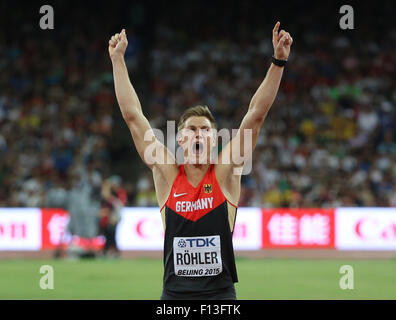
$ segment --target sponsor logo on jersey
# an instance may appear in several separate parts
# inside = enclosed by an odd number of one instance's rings
[[[176,194],[176,192],[174,192],[174,196],[175,198],[178,197],[185,195],[189,194],[188,193],[184,193]]]

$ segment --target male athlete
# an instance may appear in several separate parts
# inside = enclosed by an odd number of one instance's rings
[[[178,165],[172,153],[156,138],[148,120],[144,115],[138,98],[129,78],[123,55],[128,44],[125,29],[113,36],[109,41],[109,52],[112,63],[116,95],[122,115],[128,126],[137,150],[142,159],[152,171],[157,198],[165,231],[164,252],[164,270],[162,299],[236,299],[234,283],[238,281],[234,257],[232,238],[240,192],[241,176],[235,172],[244,164],[234,160],[241,156],[245,162],[250,156],[256,144],[260,129],[276,96],[293,39],[285,30],[278,31],[281,23],[277,22],[273,30],[272,40],[274,49],[271,65],[263,81],[251,100],[249,107],[234,138],[223,148],[215,161],[211,161],[211,150],[214,145],[216,123],[207,106],[198,106],[187,109],[179,121],[177,140],[184,153],[184,164]],[[250,144],[249,148],[244,148],[245,144]]]

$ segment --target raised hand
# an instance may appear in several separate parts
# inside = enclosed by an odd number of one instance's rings
[[[282,30],[278,32],[280,24],[279,20],[274,27],[273,30],[273,37],[272,39],[274,51],[274,55],[276,59],[285,60],[287,60],[289,56],[290,52],[290,48],[292,44],[293,40],[289,33],[284,30]]]
[[[125,29],[122,29],[121,33],[117,33],[113,36],[111,38],[109,41],[109,49],[108,47],[110,58],[112,59],[115,57],[119,56],[123,56],[127,47],[128,43],[126,35]]]

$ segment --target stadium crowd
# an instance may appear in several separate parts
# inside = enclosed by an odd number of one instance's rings
[[[277,207],[396,206],[396,133],[395,129],[396,79],[396,28],[387,30],[387,37],[376,37],[371,29],[362,31],[357,39],[345,33],[326,30],[305,30],[301,35],[292,32],[295,42],[282,80],[281,89],[264,123],[253,159],[253,169],[250,175],[243,176],[240,206]],[[227,30],[231,25],[201,25],[189,34],[180,28],[170,26],[170,21],[165,21],[156,28],[156,39],[151,52],[151,95],[147,106],[152,126],[165,129],[166,120],[171,119],[176,121],[186,106],[202,104],[209,106],[217,119],[219,128],[237,128],[247,110],[251,98],[263,79],[268,68],[273,50],[271,40],[271,28],[256,30],[248,27],[252,20],[250,15],[241,13],[236,30]],[[147,202],[155,206],[153,191],[147,193]],[[144,175],[145,185],[149,185],[151,180],[149,175]],[[189,13],[185,17],[194,16],[194,8]]]
[[[66,15],[68,7],[63,3],[57,3],[57,12],[62,11],[66,16],[58,15],[57,24],[63,26],[51,31],[43,31],[26,16],[35,8],[34,3],[20,8],[13,8],[13,19],[4,15],[4,24],[10,26],[0,31],[0,116],[0,207],[64,207],[74,212],[74,207],[93,219],[97,218],[102,201],[101,190],[103,181],[113,175],[109,148],[114,124],[113,113],[117,110],[112,81],[112,74],[107,51],[106,30],[114,30],[117,26],[117,15],[123,9],[116,5],[102,14],[110,18],[98,26],[95,20],[87,20],[81,10],[77,12],[71,17]],[[126,55],[130,69],[134,70],[139,52],[138,37],[134,38],[131,31],[130,46]],[[130,190],[132,184],[124,181],[124,186]],[[64,25],[60,19],[69,19]],[[21,21],[22,25],[18,29],[16,23]],[[75,227],[82,227],[83,223],[77,223]],[[96,14],[95,18],[100,20],[100,15]],[[83,30],[78,29],[83,24]]]
[[[395,116],[396,94],[396,29],[390,29],[382,38],[369,33],[364,41],[333,30],[323,34],[316,30],[307,30],[301,35],[288,27],[294,39],[292,51],[277,98],[264,123],[254,155],[252,173],[242,177],[242,188],[239,206],[284,207],[392,206],[396,206],[396,147]],[[117,24],[92,24],[88,32],[60,33],[58,38],[46,38],[42,41],[21,37],[7,45],[0,45],[0,207],[40,207],[53,205],[57,198],[79,186],[89,186],[92,202],[99,203],[102,181],[114,173],[110,148],[116,126],[123,126],[122,119],[115,117],[118,110],[112,83],[112,76],[106,44]],[[251,98],[263,79],[269,66],[272,49],[270,24],[254,32],[249,28],[248,17],[242,15],[237,22],[237,33],[226,32],[224,27],[216,31],[216,21],[199,29],[174,27],[166,19],[158,21],[154,31],[153,40],[145,50],[150,67],[146,72],[149,88],[147,96],[140,96],[143,109],[153,127],[165,130],[167,120],[176,120],[187,107],[199,104],[208,105],[214,114],[220,128],[237,128],[247,110]],[[157,206],[150,170],[140,163],[141,169],[133,173],[133,179],[123,180],[129,206]],[[126,57],[131,75],[138,70],[141,57],[140,39],[144,34],[128,33],[129,47]],[[132,84],[142,81],[131,76]],[[130,139],[124,147],[130,149],[132,143]]]

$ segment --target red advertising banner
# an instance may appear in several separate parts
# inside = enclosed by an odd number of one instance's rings
[[[315,248],[319,249],[328,248],[335,249],[335,218],[334,209],[262,209],[262,248],[288,248],[293,249],[304,248]]]
[[[66,210],[60,209],[41,209],[41,214],[42,236],[42,245],[41,249],[53,249],[57,247],[61,242],[62,237],[63,237],[66,230],[69,219],[69,215]]]
[[[66,248],[69,246],[79,247],[88,250],[100,250],[104,245],[105,241],[103,237],[99,236],[89,239],[76,236],[66,235],[67,226],[70,218],[68,212],[62,209],[41,209],[41,218],[42,240],[41,249],[53,249],[60,246]]]

